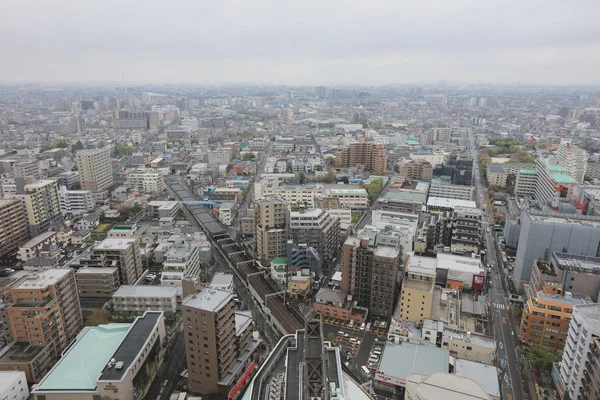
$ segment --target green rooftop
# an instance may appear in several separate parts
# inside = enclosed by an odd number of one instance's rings
[[[283,257],[278,257],[280,258],[276,258],[271,261],[272,264],[280,265],[283,264],[287,264],[288,260],[287,258]]]
[[[408,145],[420,145],[420,142],[413,140],[406,140],[405,144],[406,143]]]
[[[89,328],[61,359],[55,365],[38,386],[37,391],[75,390],[92,391],[96,389],[96,381],[99,377],[103,369],[122,342],[128,333],[131,324],[110,324]]]
[[[537,174],[537,170],[535,169],[522,169],[518,172],[521,174],[528,174],[533,175]]]
[[[554,172],[568,172],[568,170],[566,167],[556,164],[550,164],[550,160],[548,159],[544,159],[544,162],[551,173]]]
[[[554,180],[557,184],[569,184],[574,183],[574,182],[573,178],[569,175],[564,174],[560,173],[552,172],[550,174]]]
[[[128,228],[116,228],[112,229],[108,232],[117,233],[124,233],[131,232],[132,229]]]

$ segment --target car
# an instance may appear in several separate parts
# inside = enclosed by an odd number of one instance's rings
[[[360,345],[360,341],[358,339],[354,338],[350,338],[350,343],[358,345]]]
[[[363,331],[365,330],[366,324],[364,323],[362,323],[360,327],[360,330]]]
[[[381,355],[381,351],[379,350],[373,350],[371,354],[374,355],[379,356]]]
[[[354,324],[354,320],[350,320],[349,325],[347,325],[351,328],[353,328]]]
[[[490,228],[488,228],[490,227],[486,228],[486,232],[489,233],[490,232]]]
[[[380,359],[376,356],[371,356],[368,361],[370,363],[377,363],[379,360]]]
[[[340,336],[344,336],[344,332],[342,331],[338,331],[337,335]]]
[[[368,332],[370,331],[371,327],[371,323],[368,323],[366,326],[365,330]]]
[[[148,274],[145,278],[146,281],[153,281],[156,277],[156,275],[150,274]]]
[[[382,321],[380,324],[380,328],[386,328],[387,323],[386,321]]]

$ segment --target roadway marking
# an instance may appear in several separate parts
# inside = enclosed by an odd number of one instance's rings
[[[506,309],[505,305],[501,303],[495,302],[493,304],[495,308],[504,310],[505,309]]]

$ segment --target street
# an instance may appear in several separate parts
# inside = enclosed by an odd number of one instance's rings
[[[485,234],[485,243],[488,264],[495,264],[488,278],[492,277],[492,286],[489,291],[489,310],[491,317],[496,346],[498,365],[501,371],[501,389],[504,399],[511,400],[521,400],[525,399],[523,386],[518,361],[516,346],[517,336],[514,331],[515,327],[510,309],[510,303],[507,299],[509,294],[506,279],[502,274],[501,267],[497,257],[493,233],[494,222],[493,217],[487,207],[489,203],[487,196],[481,181],[481,171],[479,171],[478,154],[471,129],[468,129],[468,143],[473,159],[473,170],[476,199],[479,204],[480,208],[486,207],[482,214],[482,230]]]
[[[174,389],[177,382],[179,373],[185,368],[185,352],[183,336],[183,332],[178,332],[176,335],[175,342],[171,350],[166,354],[162,364],[157,373],[144,399],[147,400],[159,400],[168,399]]]

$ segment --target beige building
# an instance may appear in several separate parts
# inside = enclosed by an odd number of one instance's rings
[[[42,180],[35,183],[28,184],[24,186],[24,190],[16,193],[11,197],[19,198],[24,203],[31,236],[35,236],[47,231],[56,223],[60,220],[61,216],[58,186],[56,181],[52,180]]]
[[[158,171],[151,169],[137,169],[128,173],[127,184],[145,194],[159,194],[166,190],[166,186],[163,175]]]
[[[508,176],[506,172],[503,164],[491,163],[487,165],[487,173],[486,175],[488,183],[491,186],[502,187],[500,188],[506,187],[507,180]]]
[[[289,215],[289,224],[290,238],[297,244],[304,244],[315,249],[324,263],[329,263],[334,259],[339,245],[340,225],[340,221],[338,217],[330,214],[328,210],[314,208],[297,211],[291,211]]]
[[[420,180],[431,180],[433,173],[433,168],[432,164],[426,161],[422,160],[410,160],[405,162],[400,165],[400,175],[408,178]]]
[[[480,245],[482,240],[481,223],[481,210],[473,207],[468,207],[458,206],[454,208],[452,235],[450,248],[454,252],[479,254],[480,250]]]
[[[81,301],[88,300],[109,300],[113,294],[118,288],[120,284],[119,269],[115,267],[95,267],[85,267],[77,270],[76,274],[76,279],[79,296]]]
[[[29,237],[25,209],[21,200],[17,199],[0,200],[0,257],[14,254],[17,250]]]
[[[154,311],[177,312],[177,287],[171,286],[123,285],[112,295],[112,302],[115,311],[130,311],[137,312]]]
[[[90,259],[91,263],[90,266],[115,267],[119,269],[120,284],[125,285],[132,285],[141,277],[143,270],[138,238],[108,238],[103,241],[94,247]]]
[[[404,275],[400,296],[401,320],[412,322],[422,322],[426,319],[431,318],[431,316],[436,275],[436,259],[432,258],[416,256],[411,253],[405,254],[404,269]]]
[[[76,153],[76,159],[79,175],[80,184],[82,190],[89,190],[93,192],[96,199],[104,199],[108,197],[109,192],[114,186],[114,178],[111,164],[109,147],[105,147],[98,149],[82,150]]]
[[[538,178],[536,169],[522,169],[518,171],[516,176],[515,187],[515,195],[519,197],[534,197]]]
[[[83,321],[77,291],[74,270],[66,268],[60,269],[49,269],[35,273],[26,273],[4,288],[4,296],[9,305],[7,312],[12,338],[15,342],[22,344],[27,343],[30,348],[24,349],[15,344],[10,344],[3,350],[0,359],[0,370],[12,370],[17,369],[25,372],[29,382],[37,382],[45,374],[83,327]],[[15,356],[22,353],[21,357]]]
[[[353,143],[346,147],[336,154],[336,160],[337,164],[343,167],[356,167],[378,172],[385,172],[387,168],[387,162],[388,156],[384,144],[369,141],[365,138],[361,138],[358,143]]]
[[[266,198],[261,200],[256,201],[254,205],[254,216],[255,230],[254,234],[256,250],[256,258],[267,265],[273,258],[286,257],[287,253],[288,228],[289,218],[289,207],[288,203],[279,198]]]

